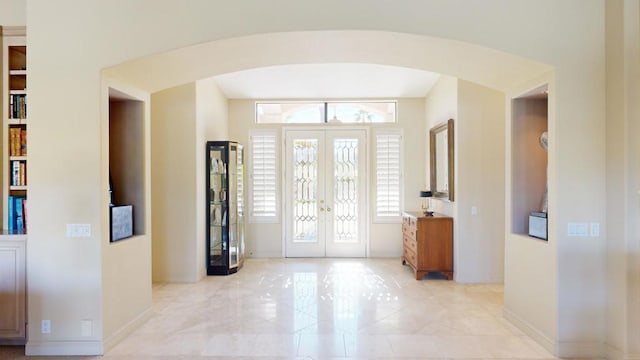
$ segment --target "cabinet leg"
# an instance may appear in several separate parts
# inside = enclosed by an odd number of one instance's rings
[[[447,271],[448,272],[444,272],[444,273],[447,277],[448,280],[453,280],[453,272]]]
[[[427,272],[421,271],[416,271],[416,280],[422,280],[423,277],[426,273]]]

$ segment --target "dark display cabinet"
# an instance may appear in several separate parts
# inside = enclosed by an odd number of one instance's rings
[[[237,272],[243,266],[244,256],[244,175],[244,154],[242,145],[232,141],[209,141],[206,145],[206,155],[207,159],[206,168],[207,177],[206,186],[206,219],[207,225],[206,236],[207,256],[206,260],[207,268],[207,275],[226,275]]]

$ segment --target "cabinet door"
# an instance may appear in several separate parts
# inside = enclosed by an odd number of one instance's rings
[[[25,255],[25,245],[24,241],[0,241],[0,338],[12,339],[25,337],[25,309],[26,305],[25,296],[25,266],[26,262]]]

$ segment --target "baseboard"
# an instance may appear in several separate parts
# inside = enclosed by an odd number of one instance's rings
[[[277,258],[282,259],[283,257],[281,252],[261,252],[253,251],[249,254],[247,254],[247,258]]]
[[[90,356],[101,355],[104,353],[103,342],[99,341],[61,341],[39,342],[28,341],[26,345],[25,352],[26,356]]]
[[[558,346],[558,352],[556,356],[564,358],[599,358],[605,356],[605,344],[601,342],[591,341],[586,342],[559,342],[557,348]]]
[[[611,360],[640,360],[640,354],[626,354],[620,349],[609,344],[607,344],[606,347],[606,359]]]
[[[503,312],[504,317],[519,329],[527,335],[552,354],[556,355],[556,345],[555,341],[551,339],[545,334],[532,325],[527,321],[521,318],[514,313],[504,307]]]
[[[152,308],[149,308],[143,312],[122,327],[111,335],[106,338],[104,342],[104,348],[105,352],[110,350],[117,344],[129,335],[135,330],[147,321],[153,314]]]

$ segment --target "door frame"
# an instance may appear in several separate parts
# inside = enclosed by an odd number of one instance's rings
[[[327,124],[321,125],[283,126],[281,132],[280,153],[281,165],[281,185],[280,197],[282,214],[281,223],[281,254],[282,258],[286,258],[286,223],[287,219],[286,202],[286,184],[287,168],[286,159],[287,151],[286,140],[288,131],[342,131],[359,130],[364,131],[366,152],[364,156],[365,160],[365,178],[370,179],[371,157],[371,148],[370,127],[366,126],[334,125]],[[364,201],[364,212],[365,216],[364,233],[365,258],[370,258],[370,226],[371,224],[370,203],[371,194],[370,189],[370,180],[363,183],[365,187],[364,191],[366,195]]]

